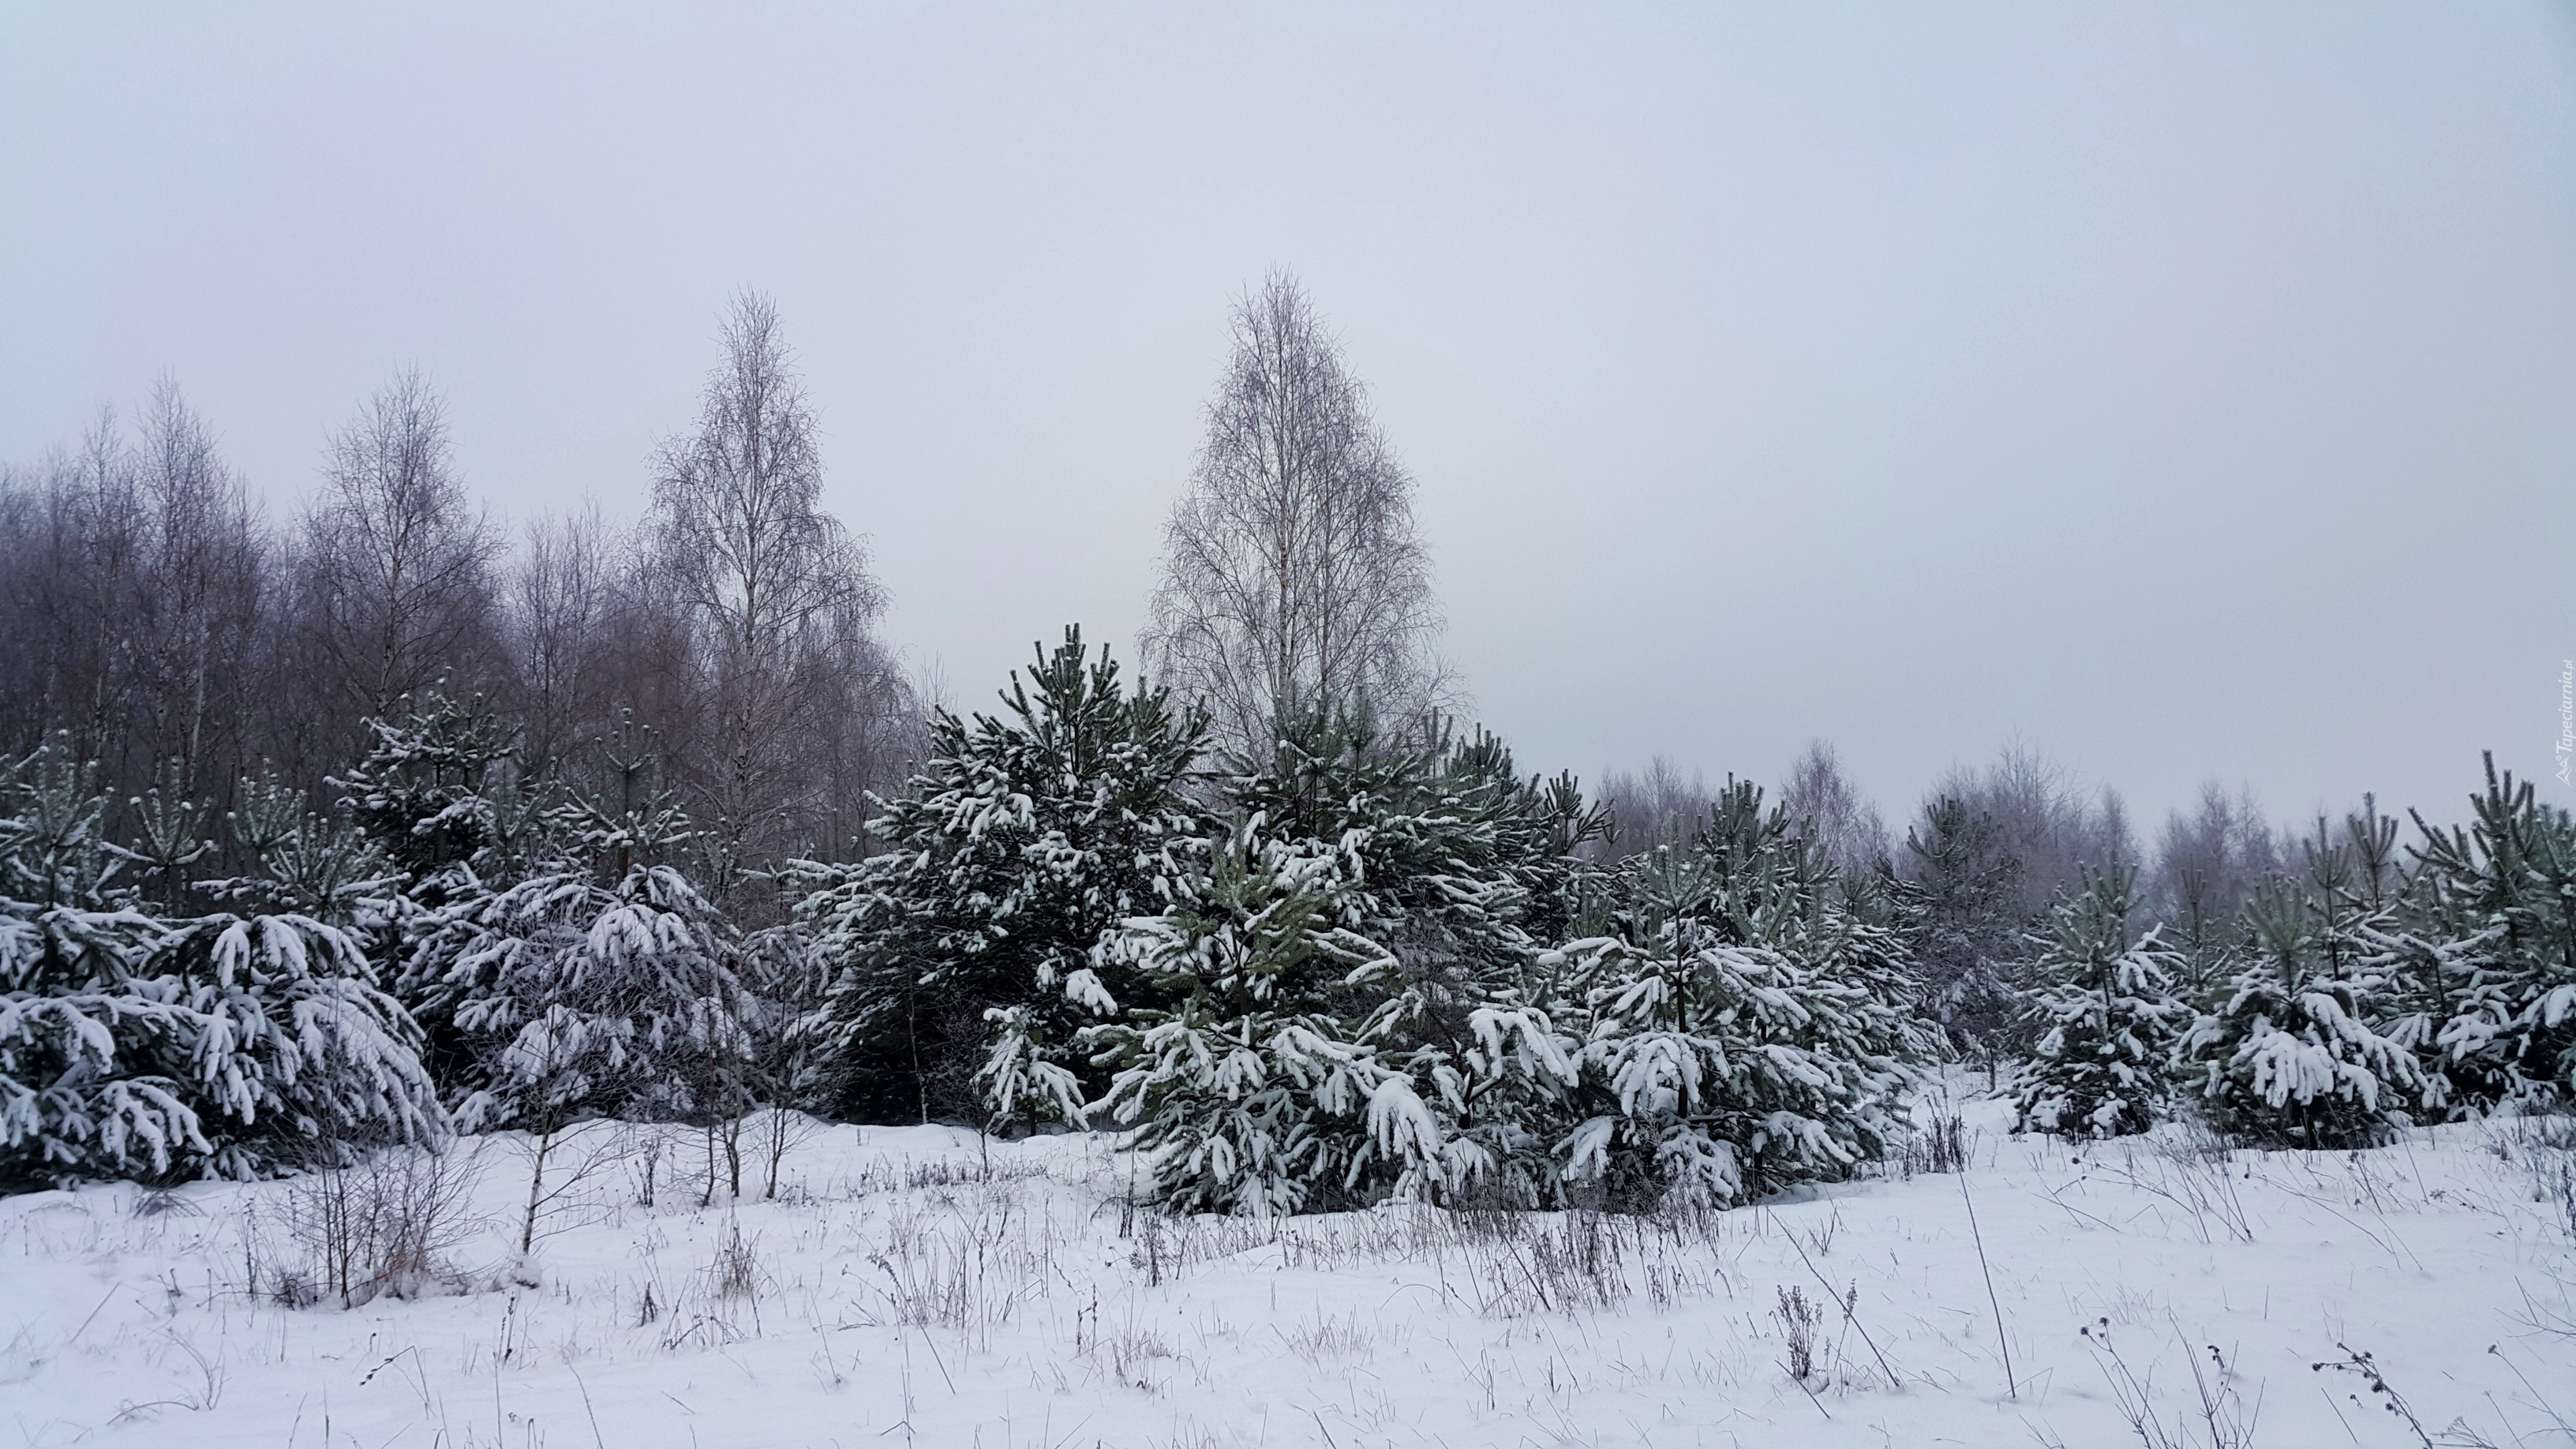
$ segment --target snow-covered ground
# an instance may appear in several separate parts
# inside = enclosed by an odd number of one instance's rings
[[[2181,1134],[2087,1150],[2003,1135],[1994,1107],[1972,1105],[1972,1171],[1870,1179],[1750,1209],[1665,1219],[1456,1215],[1409,1206],[1277,1223],[1165,1220],[1128,1207],[1130,1164],[1101,1136],[988,1143],[950,1129],[827,1128],[790,1155],[780,1201],[703,1208],[686,1185],[640,1207],[633,1172],[613,1165],[557,1202],[531,1260],[514,1255],[527,1167],[511,1142],[484,1141],[472,1206],[487,1221],[450,1254],[467,1277],[426,1297],[292,1307],[243,1289],[295,1256],[284,1230],[293,1185],[194,1185],[165,1200],[122,1186],[0,1200],[0,1445],[411,1446],[1115,1446],[2151,1444],[2129,1421],[2139,1405],[2177,1445],[2576,1445],[2576,1267],[2560,1150],[2514,1122],[2452,1128],[2364,1154],[2210,1154]],[[2364,1352],[2423,1428],[2412,1429],[2368,1375],[2325,1367]],[[1813,1316],[1810,1372],[1790,1373],[1799,1303]]]

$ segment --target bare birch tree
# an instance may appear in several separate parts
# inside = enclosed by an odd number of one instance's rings
[[[745,867],[802,842],[799,832],[831,809],[830,771],[815,760],[815,744],[839,734],[853,678],[875,674],[868,687],[882,690],[894,677],[871,633],[885,597],[868,570],[863,546],[821,507],[822,474],[813,412],[769,298],[749,291],[736,297],[722,324],[723,361],[708,379],[696,432],[667,444],[660,457],[650,528],[654,573],[684,625],[704,706],[694,760],[711,835],[715,890],[724,897]]]
[[[616,603],[616,543],[595,502],[573,513],[536,519],[526,526],[508,583],[508,628],[516,667],[517,701],[528,771],[540,775],[567,758],[589,730],[605,727],[609,715],[610,663],[606,638]]]
[[[402,696],[446,681],[451,688],[478,686],[494,639],[493,568],[503,542],[484,514],[469,503],[451,456],[444,401],[417,369],[407,369],[373,397],[364,410],[332,439],[323,489],[304,517],[301,614],[317,660],[352,716],[382,714]]]
[[[1444,703],[1445,677],[1430,649],[1441,628],[1426,550],[1414,529],[1412,480],[1367,410],[1365,393],[1293,276],[1276,272],[1234,309],[1232,357],[1207,414],[1208,431],[1187,493],[1176,505],[1167,528],[1162,573],[1142,642],[1147,669],[1158,681],[1209,706],[1221,741],[1237,748],[1263,750],[1284,707],[1368,703],[1390,725],[1419,722]]]
[[[238,747],[253,647],[261,621],[266,540],[240,477],[220,458],[210,428],[184,401],[174,381],[160,382],[145,417],[135,463],[149,544],[129,626],[135,631],[137,664],[150,706],[148,751],[167,764],[173,786],[185,792],[230,787],[229,771],[241,763]]]
[[[1876,806],[1862,797],[1842,770],[1836,750],[1827,742],[1819,738],[1794,762],[1779,799],[1804,838],[1816,845],[1837,870],[1848,876],[1864,875],[1893,856],[1883,816]]]

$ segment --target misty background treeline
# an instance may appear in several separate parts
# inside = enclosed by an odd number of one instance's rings
[[[2328,1146],[2473,1111],[2563,1103],[2576,1067],[2576,823],[2490,767],[2469,828],[2402,827],[2376,804],[2293,831],[2216,785],[2143,837],[2121,801],[2019,744],[1952,774],[1892,824],[1819,741],[1775,787],[1687,776],[1663,761],[1593,782],[1523,769],[1504,739],[1465,722],[1409,475],[1308,297],[1283,274],[1244,295],[1131,664],[1069,628],[979,712],[951,713],[910,683],[877,628],[887,603],[857,536],[822,508],[816,416],[768,300],[736,298],[698,411],[652,457],[650,506],[630,525],[588,509],[504,530],[467,493],[432,383],[399,374],[332,437],[320,486],[291,516],[269,518],[175,388],[0,481],[0,797],[0,1181],[284,1172],[461,1131],[522,1128],[540,1148],[596,1119],[684,1121],[705,1130],[707,1193],[775,1175],[791,1109],[850,1119],[1132,1126],[1167,1206],[1264,1213],[1344,1206],[1408,1192],[1455,1202],[1731,1202],[1800,1179],[1849,1175],[1914,1131],[1900,1098],[1930,1065],[1969,1061],[2039,1129],[2100,1136],[2196,1114],[2245,1139]]]

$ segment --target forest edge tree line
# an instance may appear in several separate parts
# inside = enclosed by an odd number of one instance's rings
[[[0,523],[13,659],[0,693],[13,758],[0,791],[0,1183],[270,1175],[507,1126],[540,1143],[595,1118],[694,1123],[743,1190],[743,1125],[755,1108],[797,1107],[843,1118],[1131,1128],[1168,1208],[1257,1213],[1332,1210],[1403,1194],[1494,1206],[1724,1204],[1862,1168],[1905,1133],[1904,1092],[1939,1061],[1982,1064],[2032,1128],[2086,1137],[2133,1133],[2185,1111],[2244,1141],[2361,1146],[2406,1123],[2567,1102],[2576,1065],[2576,824],[2492,765],[2468,826],[2402,831],[2373,804],[2282,849],[2249,804],[2211,793],[2142,870],[2116,797],[2083,802],[2026,752],[1936,791],[1898,849],[1819,746],[1772,805],[1748,782],[1709,792],[1659,767],[1587,798],[1572,777],[1524,776],[1500,739],[1458,726],[1407,477],[1301,292],[1278,276],[1245,301],[1192,485],[1174,513],[1144,645],[1151,687],[1067,630],[985,716],[921,707],[872,630],[884,603],[857,542],[822,510],[812,414],[765,299],[737,301],[696,429],[662,449],[646,524],[619,540],[592,514],[533,527],[511,565],[452,470],[437,396],[407,373],[334,440],[324,491],[294,530],[266,532],[174,388],[158,394],[135,443],[103,423],[77,457],[7,476]]]

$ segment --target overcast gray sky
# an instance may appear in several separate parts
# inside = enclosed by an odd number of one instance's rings
[[[1234,295],[1274,265],[1303,277],[1411,468],[1475,712],[1546,769],[1678,763],[1774,780],[1809,737],[1833,739],[1860,784],[1899,815],[1939,773],[2018,734],[2156,818],[2208,776],[2249,783],[2284,817],[2374,791],[2453,814],[2488,746],[2550,791],[2562,659],[2576,654],[2576,14],[2563,4],[2108,6],[1687,9],[904,7],[476,8],[15,6],[0,23],[0,457],[29,461],[170,372],[281,516],[313,485],[324,437],[399,366],[418,361],[446,391],[468,480],[513,518],[591,498],[633,515],[656,440],[689,422],[724,298],[745,283],[774,293],[824,419],[831,505],[870,541],[895,601],[889,637],[973,705],[1068,620],[1131,651],[1168,506],[1185,481]]]

